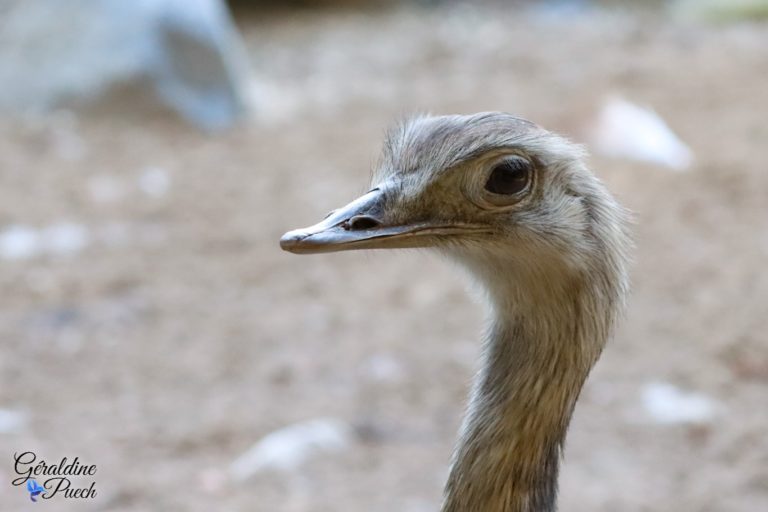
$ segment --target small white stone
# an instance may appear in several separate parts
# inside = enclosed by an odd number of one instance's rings
[[[682,172],[690,167],[693,160],[692,152],[672,131],[662,119],[652,110],[638,106],[620,98],[610,98],[604,105],[592,129],[590,139],[595,151],[610,157],[649,162]]]
[[[0,434],[8,434],[20,432],[27,424],[27,415],[21,412],[14,410],[0,408]]]
[[[353,435],[352,428],[346,423],[338,419],[322,418],[294,424],[275,431],[265,436],[230,464],[229,473],[234,480],[242,481],[259,472],[267,470],[290,471],[296,470],[309,458],[315,455],[341,452],[351,445]]]
[[[702,394],[683,391],[669,383],[661,382],[653,382],[645,385],[642,391],[642,401],[645,411],[653,421],[663,424],[703,424],[712,421],[718,412],[719,406],[714,400]]]
[[[59,256],[70,256],[82,251],[90,242],[90,234],[87,228],[81,224],[69,222],[60,222],[47,227],[42,232],[42,239],[45,250],[51,254]]]
[[[0,233],[0,257],[9,260],[19,260],[32,258],[40,254],[42,250],[42,246],[40,233],[35,229],[20,225],[13,225],[8,227]]]
[[[151,167],[144,170],[138,178],[138,185],[141,191],[147,195],[154,198],[160,198],[166,195],[170,187],[171,181],[168,172],[164,169],[156,167]]]

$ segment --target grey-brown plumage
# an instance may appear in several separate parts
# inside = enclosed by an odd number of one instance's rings
[[[529,122],[503,113],[484,113],[468,116],[415,117],[401,124],[388,134],[371,191],[309,228],[289,232],[281,239],[281,246],[290,252],[307,253],[370,248],[432,247],[466,267],[486,292],[491,315],[483,342],[483,364],[474,385],[445,491],[442,512],[549,512],[555,510],[558,470],[563,442],[577,397],[587,376],[599,356],[623,304],[628,287],[627,264],[629,247],[626,213],[585,165],[583,151],[576,145]]]

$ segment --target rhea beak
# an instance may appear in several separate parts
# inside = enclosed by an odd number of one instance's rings
[[[384,219],[384,206],[388,187],[377,187],[343,207],[332,212],[322,221],[312,226],[287,232],[280,240],[281,249],[298,254],[308,254],[360,249],[402,248],[434,245],[436,238],[479,231],[481,227],[452,223],[434,223],[423,221],[408,223],[388,224]]]

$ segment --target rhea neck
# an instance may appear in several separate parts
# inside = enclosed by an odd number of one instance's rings
[[[554,512],[556,508],[557,480],[562,447],[574,406],[587,375],[596,361],[605,342],[612,313],[610,304],[602,304],[602,297],[611,295],[592,285],[588,273],[568,268],[556,262],[537,261],[537,268],[521,269],[519,262],[479,260],[462,258],[486,289],[491,303],[491,321],[484,340],[482,368],[476,378],[446,488],[442,512]]]

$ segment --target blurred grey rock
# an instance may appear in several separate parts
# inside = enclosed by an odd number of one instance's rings
[[[0,92],[0,112],[35,113],[48,111],[64,101],[96,99],[114,86],[132,84],[150,88],[163,103],[179,112],[184,118],[204,129],[213,130],[228,127],[247,111],[245,79],[247,64],[242,43],[223,0],[66,0],[0,0],[0,79],[4,85]]]

